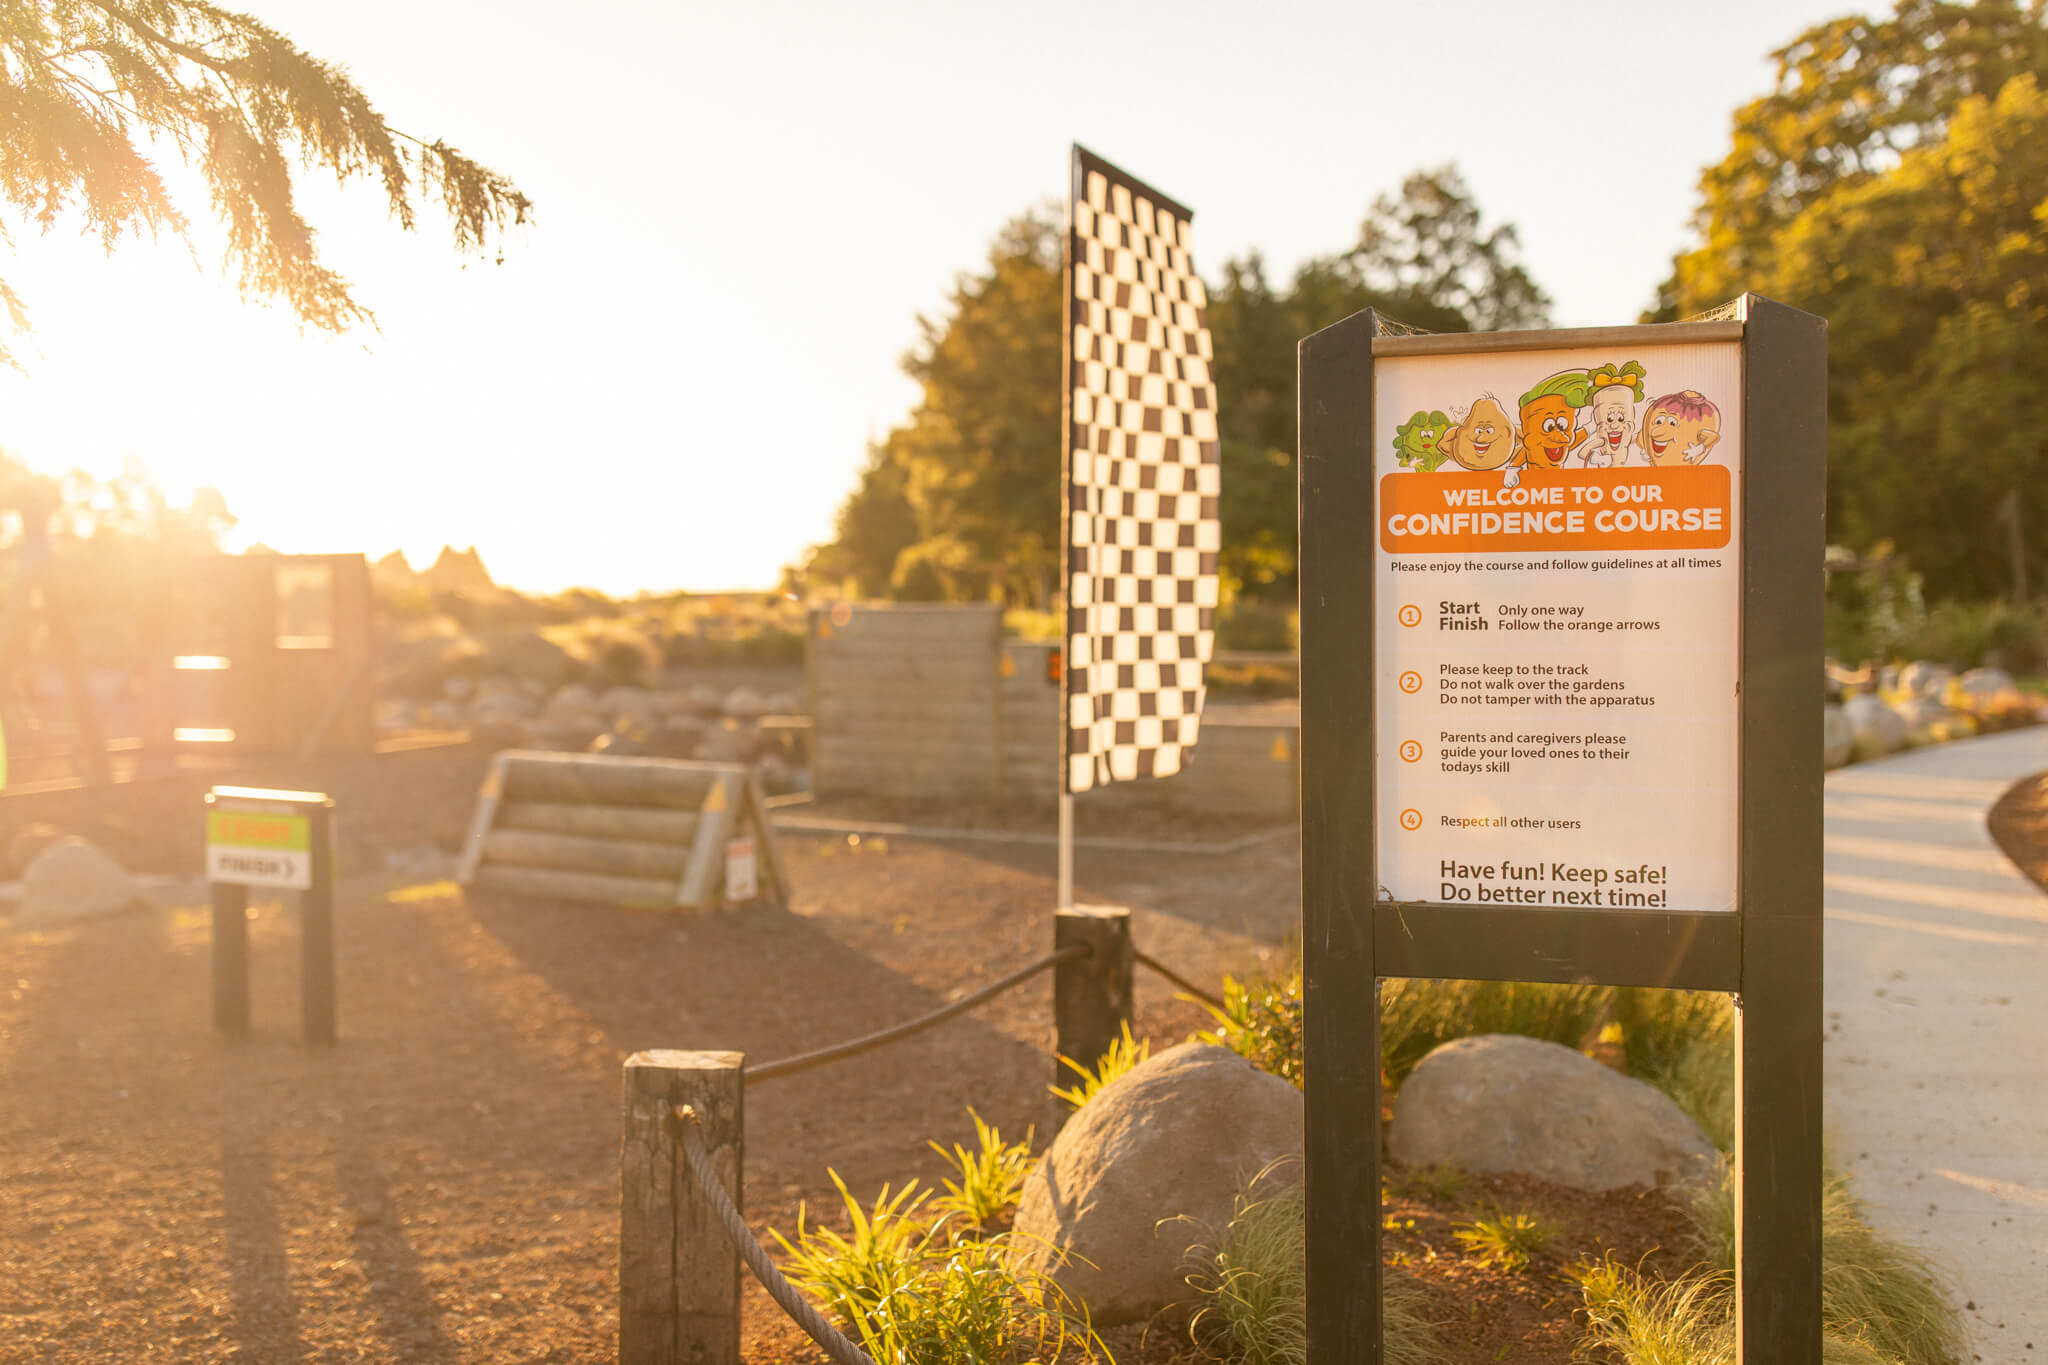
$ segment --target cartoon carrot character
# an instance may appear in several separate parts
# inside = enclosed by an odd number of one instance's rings
[[[1721,415],[1717,406],[1697,391],[1688,390],[1654,399],[1645,410],[1642,430],[1635,441],[1652,466],[1665,466],[1700,463],[1705,460],[1720,438]]]
[[[1590,372],[1589,380],[1591,388],[1589,434],[1591,439],[1583,454],[1586,467],[1609,467],[1625,464],[1629,457],[1629,444],[1636,431],[1635,405],[1643,400],[1645,371],[1639,363],[1631,361],[1618,367],[1610,363]]]
[[[1589,403],[1592,389],[1586,370],[1571,370],[1552,375],[1521,396],[1519,401],[1521,434],[1531,469],[1557,469],[1587,437],[1576,426],[1577,412]]]

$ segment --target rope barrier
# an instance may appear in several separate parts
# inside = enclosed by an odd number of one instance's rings
[[[1157,960],[1141,951],[1133,951],[1134,961],[1159,974],[1194,998],[1219,1010],[1225,1009],[1224,999],[1195,985]]]
[[[916,1019],[834,1046],[767,1063],[744,1067],[742,1077],[749,1084],[774,1079],[865,1052],[914,1034],[972,1008],[1046,970],[1090,953],[1088,946],[1074,945],[1050,954],[961,999]]]
[[[777,1304],[839,1365],[876,1365],[872,1358],[839,1331],[783,1276],[746,1224],[714,1174],[697,1129],[697,1116],[688,1104],[672,1107],[680,1132],[681,1143],[692,1177],[721,1221],[736,1250]]]

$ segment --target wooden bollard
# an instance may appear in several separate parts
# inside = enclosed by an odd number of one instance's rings
[[[1077,906],[1055,911],[1055,950],[1085,945],[1090,955],[1058,964],[1054,977],[1054,1005],[1057,1054],[1092,1070],[1117,1041],[1132,1017],[1134,961],[1129,908],[1112,906]],[[1055,1062],[1056,1083],[1064,1088],[1079,1080],[1064,1063]],[[1054,1124],[1056,1129],[1068,1111],[1063,1103],[1055,1107]]]
[[[217,882],[211,884],[211,947],[213,1020],[217,1030],[230,1037],[246,1037],[250,1028],[250,983],[247,924],[248,886]]]
[[[619,1253],[618,1361],[623,1365],[739,1365],[741,1262],[727,1232],[692,1177],[682,1145],[674,1106],[689,1105],[698,1116],[699,1134],[717,1178],[737,1207],[743,1208],[743,1053],[657,1050],[633,1054],[624,1064]]]

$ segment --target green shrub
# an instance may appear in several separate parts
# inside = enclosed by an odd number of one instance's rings
[[[1205,1006],[1217,1021],[1217,1028],[1197,1033],[1196,1040],[1232,1049],[1266,1071],[1299,1086],[1303,1085],[1302,986],[1299,967],[1288,975],[1256,978],[1242,983],[1227,975],[1224,980],[1224,1007]]]
[[[950,1152],[931,1141],[929,1145],[953,1166],[960,1180],[941,1180],[946,1193],[932,1200],[933,1209],[943,1214],[955,1214],[977,1228],[985,1228],[1004,1211],[1017,1203],[1031,1166],[1031,1130],[1022,1143],[1005,1144],[998,1129],[970,1109],[976,1132],[976,1146],[972,1151],[955,1143]]]
[[[1150,1054],[1150,1040],[1135,1041],[1127,1021],[1120,1025],[1120,1037],[1114,1041],[1092,1069],[1064,1055],[1058,1057],[1059,1062],[1078,1076],[1078,1083],[1069,1087],[1048,1087],[1050,1093],[1077,1110],[1108,1085],[1148,1058]]]
[[[1245,1365],[1303,1365],[1307,1362],[1305,1300],[1305,1195],[1299,1184],[1262,1194],[1273,1168],[1267,1168],[1238,1191],[1233,1218],[1214,1247],[1194,1247],[1188,1282],[1202,1297],[1191,1327],[1224,1360]],[[1423,1292],[1407,1277],[1385,1274],[1382,1292],[1385,1354],[1387,1365],[1417,1365],[1438,1359],[1437,1339],[1422,1310]]]
[[[1240,599],[1218,609],[1215,618],[1215,646],[1218,650],[1244,652],[1290,652],[1298,649],[1298,613],[1284,606]]]

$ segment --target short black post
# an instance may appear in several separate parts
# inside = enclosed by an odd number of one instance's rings
[[[301,892],[302,1026],[306,1043],[331,1045],[337,1042],[337,999],[334,931],[334,877],[333,810],[331,802],[308,810],[311,875],[311,886]]]
[[[211,945],[214,1024],[222,1033],[238,1037],[247,1035],[250,1025],[250,996],[247,925],[248,888],[243,885],[215,881],[211,886]]]
[[[1078,946],[1088,948],[1088,954],[1058,964],[1053,978],[1057,1054],[1091,1070],[1119,1039],[1132,1018],[1134,961],[1129,908],[1113,906],[1076,906],[1055,911],[1055,950]],[[1066,1066],[1055,1061],[1056,1083],[1066,1087],[1080,1079]],[[1055,1128],[1064,1118],[1067,1110],[1063,1104],[1055,1111]]]

